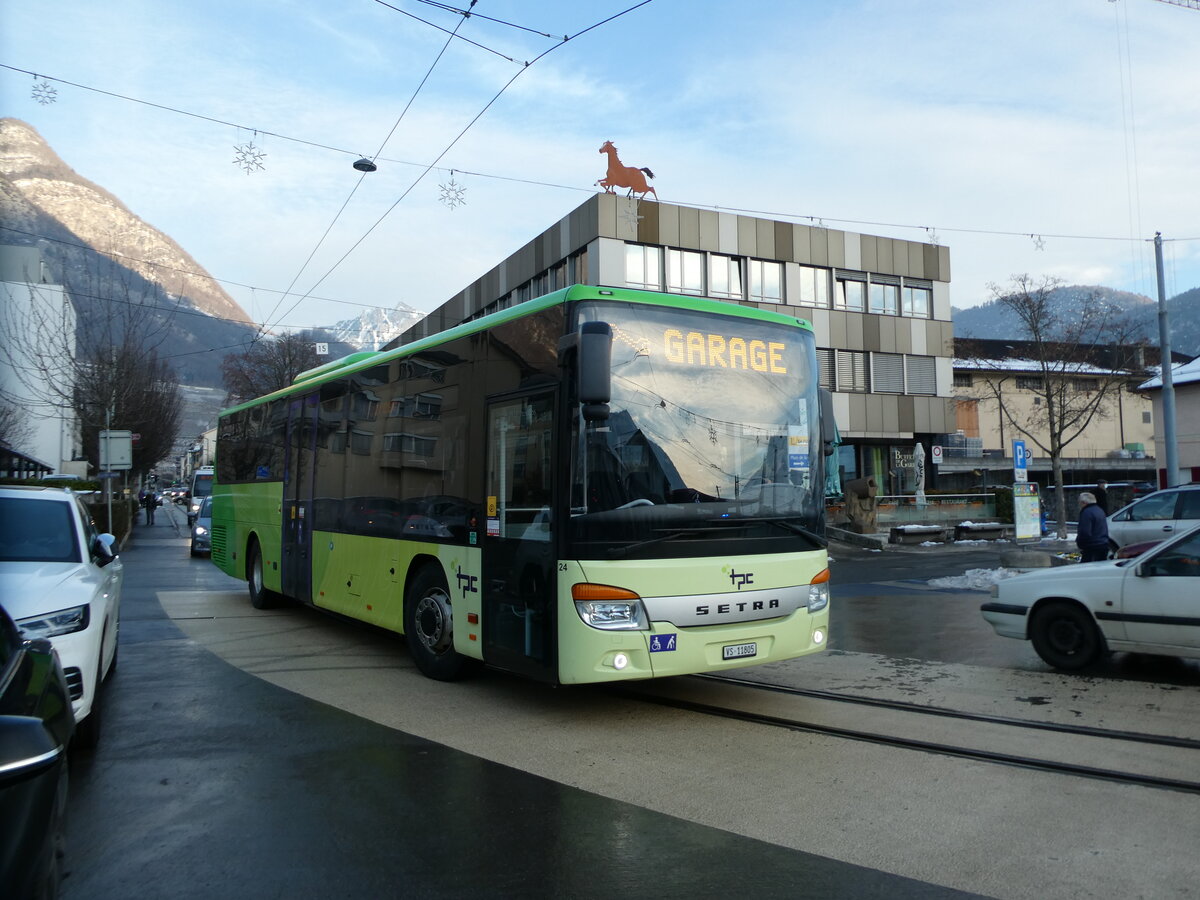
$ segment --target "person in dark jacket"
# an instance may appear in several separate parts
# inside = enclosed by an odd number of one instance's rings
[[[1098,481],[1097,488],[1094,492],[1096,505],[1097,504],[1103,512],[1106,517],[1109,513],[1109,509],[1107,489],[1107,481],[1102,479]]]
[[[1081,553],[1081,562],[1093,562],[1107,560],[1109,549],[1109,541],[1106,515],[1096,502],[1096,496],[1089,492],[1082,492],[1079,498],[1081,507],[1077,530],[1076,543]]]

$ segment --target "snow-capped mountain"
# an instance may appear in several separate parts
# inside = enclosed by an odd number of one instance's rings
[[[398,304],[394,310],[369,309],[353,319],[342,320],[324,329],[333,337],[360,350],[378,350],[422,319],[426,314],[404,304]]]

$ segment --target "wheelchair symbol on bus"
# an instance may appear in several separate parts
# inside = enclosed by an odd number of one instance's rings
[[[659,652],[672,651],[676,650],[677,634],[657,634],[651,636],[649,648],[651,652]]]

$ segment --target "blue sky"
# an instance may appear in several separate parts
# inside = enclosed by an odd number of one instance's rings
[[[255,287],[226,286],[254,319],[287,327],[330,324],[372,306],[432,309],[584,201],[605,171],[599,145],[612,139],[626,164],[653,168],[660,199],[949,245],[955,305],[976,305],[1017,272],[1155,294],[1152,234],[1165,235],[1167,295],[1200,286],[1200,90],[1200,12],[1152,0],[826,0],[655,0],[564,43],[487,20],[486,16],[552,35],[573,35],[635,5],[637,0],[479,0],[469,20],[417,0],[395,0],[391,5],[474,41],[468,44],[373,0],[205,0],[48,0],[35,4],[1,0],[0,64],[51,78],[55,103],[35,103],[32,75],[0,68],[0,113],[30,122],[72,169],[113,193],[134,212],[171,236],[216,278]],[[74,87],[53,78],[248,127],[239,129]],[[251,175],[234,165],[235,148],[251,142],[267,155]],[[378,171],[362,179],[350,166],[357,155],[380,156]],[[463,204],[449,208],[442,188],[461,187]]]

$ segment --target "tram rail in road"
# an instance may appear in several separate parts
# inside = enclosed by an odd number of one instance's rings
[[[1196,772],[1200,742],[1195,739],[1028,720],[794,687],[711,675],[625,685],[615,689],[624,696],[698,713],[733,718],[751,723],[886,745],[909,750],[974,759],[980,761],[1153,788],[1200,794],[1200,781],[1177,778],[1177,773]]]

